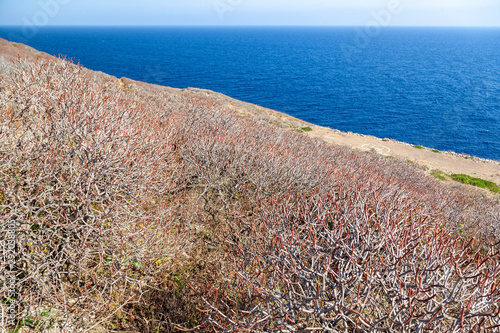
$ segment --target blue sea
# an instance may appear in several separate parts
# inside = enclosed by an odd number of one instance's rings
[[[389,27],[367,33],[363,27],[95,27],[50,27],[31,29],[20,27],[0,27],[0,37],[27,44],[35,48],[55,55],[65,54],[86,67],[114,75],[178,88],[195,87],[214,90],[238,99],[275,109],[316,124],[341,130],[390,138],[443,150],[450,150],[486,158],[500,160],[500,29],[486,28],[411,28]]]

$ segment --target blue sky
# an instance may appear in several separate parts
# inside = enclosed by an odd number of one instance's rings
[[[500,26],[500,0],[0,0],[0,25],[20,25],[33,24],[41,26],[50,25],[361,25],[365,25],[377,19],[394,26]]]

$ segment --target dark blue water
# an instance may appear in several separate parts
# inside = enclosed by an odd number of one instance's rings
[[[36,31],[0,27],[0,37],[22,42],[51,54],[64,54],[74,58],[86,67],[118,76],[181,88],[190,86],[215,90],[236,98],[285,112],[296,117],[321,125],[343,130],[390,138],[443,150],[451,150],[491,159],[500,159],[500,29],[472,28],[385,28],[376,36],[362,38],[354,28],[263,28],[235,28],[181,27],[173,28],[46,28]]]

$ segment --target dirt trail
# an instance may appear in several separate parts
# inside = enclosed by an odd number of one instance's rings
[[[418,149],[411,145],[393,140],[383,139],[371,136],[364,136],[337,131],[322,127],[315,127],[308,135],[312,137],[320,138],[327,142],[351,147],[355,149],[367,151],[372,150],[386,156],[393,156],[401,159],[410,160],[431,170],[439,170],[449,174],[464,174],[485,179],[500,184],[500,165],[496,162],[482,159],[443,152],[435,152],[430,149]]]

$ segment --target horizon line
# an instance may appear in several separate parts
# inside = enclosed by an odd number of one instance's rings
[[[81,25],[58,25],[46,25],[37,28],[54,27],[222,27],[220,28],[229,27],[362,27],[366,25],[295,25],[291,24],[273,25],[259,25],[255,24],[243,25],[227,25],[215,24],[193,25],[189,24],[165,25],[139,25],[141,24],[125,25],[120,24],[114,25],[90,25],[85,24]],[[386,28],[500,28],[500,25],[392,25],[383,27]],[[26,25],[1,24],[0,27],[23,27]]]

